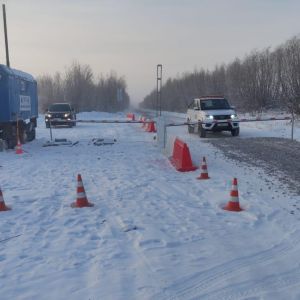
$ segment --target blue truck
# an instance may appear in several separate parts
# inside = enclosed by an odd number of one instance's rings
[[[4,140],[9,148],[15,147],[19,138],[21,143],[35,139],[35,130],[37,125],[38,111],[37,83],[33,76],[27,73],[0,64],[0,139]]]

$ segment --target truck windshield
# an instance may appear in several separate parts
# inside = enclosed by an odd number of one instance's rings
[[[230,109],[230,105],[228,103],[226,99],[207,99],[205,100],[201,100],[201,110],[207,110],[224,109]]]
[[[60,112],[69,111],[71,110],[69,104],[54,104],[49,107],[49,111],[54,112]]]

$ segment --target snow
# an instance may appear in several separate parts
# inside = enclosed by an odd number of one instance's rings
[[[50,137],[40,115],[36,140],[23,146],[24,154],[16,155],[14,151],[0,152],[0,182],[6,204],[12,207],[11,211],[0,213],[0,299],[81,299],[296,299],[300,299],[300,271],[299,264],[300,236],[299,213],[291,214],[300,201],[300,197],[289,192],[287,188],[276,180],[276,174],[271,178],[260,169],[245,165],[239,165],[225,158],[220,151],[205,143],[195,135],[188,135],[185,127],[175,127],[168,129],[169,145],[168,151],[162,152],[153,133],[146,133],[139,124],[101,124],[81,123],[73,128],[53,128],[53,138],[66,138],[75,144],[52,147],[42,147]],[[210,179],[202,181],[194,179],[199,175],[199,170],[185,173],[177,172],[168,160],[171,142],[175,136],[182,138],[189,146],[193,161],[198,167],[202,156],[206,157]],[[290,125],[287,121],[242,123],[241,137],[260,136],[271,136],[290,137]],[[225,211],[221,208],[228,202],[232,177],[238,178],[240,204],[245,210],[239,213]],[[76,199],[77,173],[82,175],[87,198],[96,206],[74,210],[70,206]],[[111,114],[92,112],[79,114],[77,119],[125,119],[125,113]],[[114,144],[97,146],[92,143],[93,138],[116,139]],[[167,114],[172,121],[184,120],[184,114]],[[300,140],[300,131],[298,127],[295,132],[296,139]]]
[[[10,68],[5,65],[1,65],[0,63],[0,69],[2,69],[2,70],[10,75],[13,75],[25,79],[23,80],[31,81],[35,81],[33,76],[27,73],[16,69]]]

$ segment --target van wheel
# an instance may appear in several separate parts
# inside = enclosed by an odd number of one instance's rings
[[[238,136],[239,134],[239,128],[238,128],[231,130],[232,137],[233,136]]]
[[[201,126],[199,129],[199,135],[201,138],[205,138],[206,136],[206,130]]]

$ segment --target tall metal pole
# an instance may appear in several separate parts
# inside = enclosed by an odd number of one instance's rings
[[[157,71],[156,86],[156,109],[155,107],[156,111],[156,117],[158,117],[158,106],[159,96],[158,98],[159,92],[159,86],[158,71],[158,64],[157,67]]]
[[[7,32],[6,15],[5,4],[2,4],[3,13],[4,29],[5,40],[6,56],[6,63],[7,67],[10,67],[9,54],[8,41]]]
[[[291,139],[293,142],[294,138],[294,112],[292,109],[292,114],[291,127],[292,125],[291,130]]]
[[[161,116],[161,97],[162,79],[162,64],[158,64],[157,67],[157,91],[156,108],[156,116]]]

